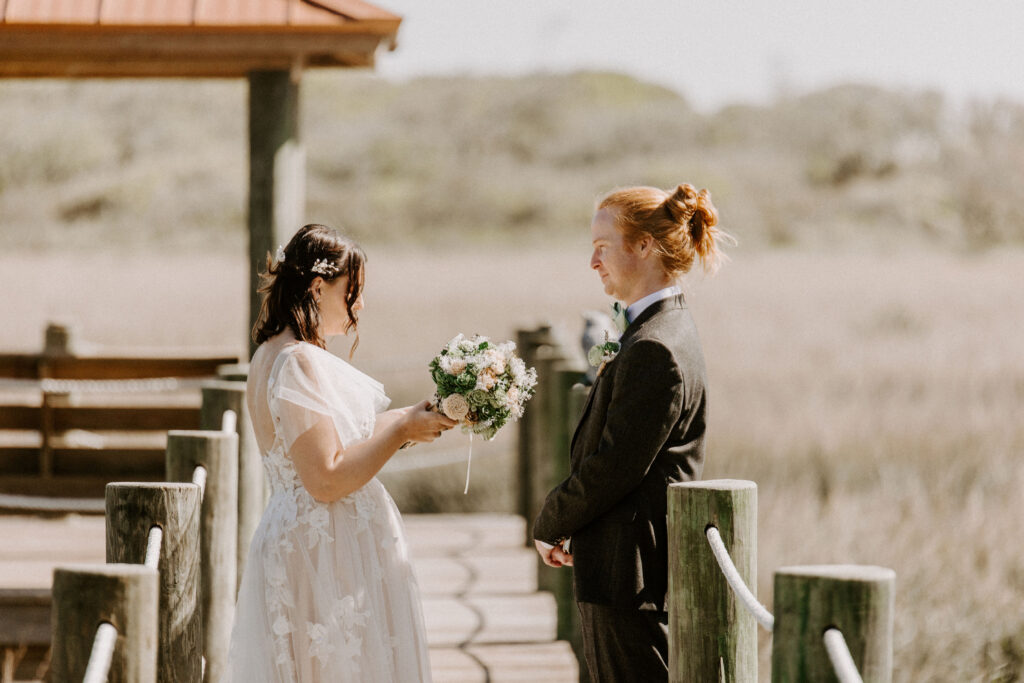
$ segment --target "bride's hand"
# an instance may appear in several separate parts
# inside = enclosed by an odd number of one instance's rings
[[[402,418],[402,426],[407,440],[414,442],[429,442],[439,437],[443,432],[455,426],[457,422],[434,410],[430,401],[424,401],[404,409],[405,413]]]

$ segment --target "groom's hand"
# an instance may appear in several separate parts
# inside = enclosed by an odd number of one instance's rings
[[[541,559],[550,567],[559,567],[563,565],[551,556],[555,551],[554,547],[549,548],[548,544],[538,541],[534,541],[534,546],[536,546],[538,551],[541,555]]]
[[[542,559],[547,566],[558,568],[566,564],[571,565],[572,561],[572,557],[561,550],[558,546],[550,547],[546,544],[538,540],[535,540],[535,546]],[[568,557],[568,564],[563,560]]]
[[[557,546],[552,550],[551,559],[560,564],[557,566],[573,566],[573,558],[572,554],[565,552],[561,547]]]

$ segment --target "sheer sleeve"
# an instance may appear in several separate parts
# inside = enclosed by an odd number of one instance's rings
[[[322,357],[312,349],[298,347],[285,353],[273,371],[268,386],[268,401],[276,433],[282,440],[286,453],[290,451],[297,438],[322,421],[330,421],[338,436],[343,449],[372,435],[378,401],[358,371],[323,351],[327,358]]]

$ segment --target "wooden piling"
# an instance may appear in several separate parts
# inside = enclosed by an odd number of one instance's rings
[[[534,498],[534,476],[532,471],[533,457],[546,418],[539,407],[540,399],[539,395],[543,390],[543,385],[539,380],[535,395],[527,405],[524,414],[518,422],[517,491],[517,513],[527,520],[524,544],[528,547],[533,548],[532,529],[532,521],[538,507]],[[551,326],[544,325],[534,330],[518,330],[517,335],[517,353],[528,367],[535,367],[537,363],[537,352],[538,348],[551,342],[552,336]]]
[[[577,363],[565,359],[550,351],[551,347],[546,346],[539,349],[537,365],[539,375],[542,371],[548,379],[545,401],[545,415],[542,434],[545,444],[538,457],[533,460],[538,478],[535,482],[535,495],[538,504],[542,503],[547,493],[566,478],[570,471],[570,443],[587,390],[578,384],[584,379],[584,372]],[[553,594],[557,607],[557,638],[570,643],[579,661],[583,662],[582,638],[578,610],[574,598],[572,570],[567,568],[550,568],[538,557],[538,589]]]
[[[166,477],[168,481],[191,482],[196,466],[205,467],[207,474],[205,488],[202,498],[200,533],[201,591],[203,615],[203,647],[206,663],[204,681],[218,681],[224,675],[236,596],[236,570],[238,514],[237,501],[238,481],[237,434],[218,431],[169,431],[167,444]]]
[[[108,680],[112,683],[152,683],[156,680],[158,617],[158,578],[156,570],[137,564],[109,564],[105,565],[70,565],[57,567],[54,572],[51,614],[52,628],[50,674],[51,683],[80,683],[86,671],[98,627],[105,622],[114,626],[118,633]]]
[[[741,577],[752,592],[756,592],[756,524],[757,490],[754,482],[735,480],[712,480],[671,484],[668,489],[669,625],[669,680],[678,683],[690,683],[694,681],[725,681],[731,683],[757,683],[757,625],[755,619],[735,597],[714,556],[705,531],[711,525],[716,527]]]
[[[772,681],[799,683],[837,680],[823,641],[825,630],[837,628],[842,634],[864,683],[889,683],[892,679],[895,572],[890,569],[875,566],[827,565],[780,568],[774,576],[774,593],[775,624],[772,654]]]
[[[240,584],[251,539],[260,521],[264,507],[264,476],[261,457],[256,441],[246,403],[246,383],[239,381],[211,381],[203,384],[200,428],[204,430],[220,430],[223,413],[227,410],[233,410],[237,416],[236,429],[238,436],[238,518],[236,564],[236,590]]]
[[[200,491],[197,485],[182,483],[111,483],[106,486],[106,562],[111,563],[143,563],[150,528],[158,525],[163,531],[157,568],[159,575],[159,619],[157,680],[163,683],[192,683],[201,680],[202,616],[200,604]]]

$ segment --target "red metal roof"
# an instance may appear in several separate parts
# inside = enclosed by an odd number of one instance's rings
[[[0,0],[0,22],[10,24],[60,25],[81,24],[116,26],[155,26],[164,25],[273,27],[296,26],[325,26],[368,21],[399,22],[401,17],[360,0]]]
[[[380,44],[393,48],[401,17],[361,0],[0,0],[0,76],[233,76],[264,68],[290,68],[296,66],[370,66]]]

